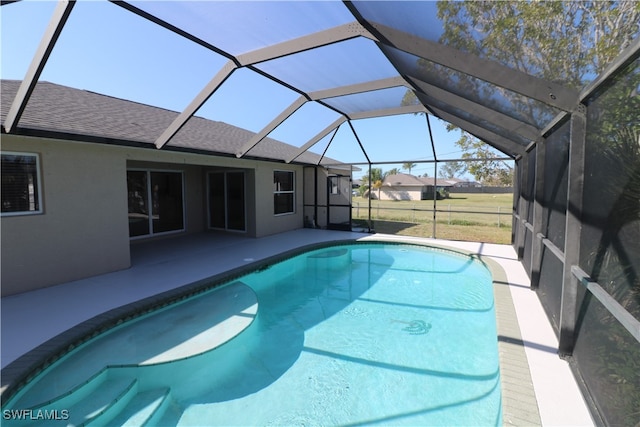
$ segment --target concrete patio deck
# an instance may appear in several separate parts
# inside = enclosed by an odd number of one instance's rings
[[[442,245],[472,252],[495,261],[504,269],[516,314],[542,424],[548,426],[585,426],[593,423],[568,364],[557,356],[557,340],[535,293],[530,290],[528,278],[512,246],[479,243],[461,242],[320,230],[301,229],[291,232],[255,239],[235,235],[211,233],[133,244],[131,249],[132,267],[126,270],[72,282],[28,293],[2,298],[1,303],[2,334],[1,363],[3,368],[48,340],[76,325],[106,311],[240,267],[306,245],[337,240],[357,239],[361,240],[380,239]]]

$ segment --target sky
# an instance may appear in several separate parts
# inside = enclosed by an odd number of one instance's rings
[[[224,57],[108,2],[80,1],[74,9],[39,79],[181,112],[228,60]],[[323,29],[322,25],[334,26],[352,21],[352,17],[332,2],[270,2],[267,9],[257,2],[243,12],[243,26],[228,18],[234,13],[232,2],[227,4],[230,10],[204,17],[197,7],[175,17],[168,3],[156,3],[154,13],[188,23],[201,38],[218,37],[215,44],[235,55],[249,51],[268,43],[274,43]],[[310,91],[355,83],[360,79],[373,80],[397,74],[371,41],[360,38],[348,41],[350,49],[338,51],[334,45],[305,53],[304,61],[294,62],[287,57],[258,64],[259,68],[296,85],[299,89]],[[246,68],[236,70],[195,114],[258,132],[300,95]],[[404,115],[352,121],[353,127],[371,162],[421,160],[434,160],[425,115]],[[0,78],[22,80],[57,4],[53,1],[27,1],[0,6],[1,32]],[[338,113],[311,101],[306,104],[268,136],[299,147],[339,117]],[[325,155],[347,163],[367,162],[348,123],[344,123],[338,130]],[[457,159],[463,155],[454,144],[460,133],[446,131],[444,123],[431,115],[430,122],[438,159]],[[246,34],[250,28],[258,28],[267,21],[269,31],[251,33],[252,37],[219,37],[220,32]],[[421,163],[411,170],[414,175],[434,175],[434,163]],[[321,155],[332,137],[331,132],[310,150]],[[286,25],[286,15],[294,12],[304,17],[298,26]],[[400,103],[402,91],[385,92],[391,102]],[[400,163],[376,166],[386,170],[403,167]],[[146,7],[151,3],[137,2],[138,7]],[[353,173],[356,178],[365,171]]]

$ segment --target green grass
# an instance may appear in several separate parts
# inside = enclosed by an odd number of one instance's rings
[[[445,239],[475,241],[507,244],[511,242],[512,206],[512,194],[477,194],[457,193],[446,199],[437,201],[436,224],[436,237]],[[433,237],[433,200],[413,201],[384,201],[371,200],[371,213],[375,232],[404,235],[420,237]],[[366,198],[354,197],[352,213],[353,219],[364,220],[368,219],[368,202]]]

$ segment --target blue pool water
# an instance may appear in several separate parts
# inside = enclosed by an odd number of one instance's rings
[[[413,246],[378,244],[357,244],[321,249],[302,254],[240,278],[193,301],[186,301],[176,315],[170,308],[122,326],[112,334],[92,340],[49,368],[39,382],[43,388],[60,388],[55,392],[38,390],[38,380],[15,397],[5,408],[41,408],[67,412],[76,424],[99,414],[107,425],[135,425],[147,421],[152,425],[371,425],[502,425],[499,367],[491,274],[483,264],[469,257],[447,251]],[[240,301],[235,317],[247,328],[224,344],[196,355],[158,358],[154,355],[165,350],[135,350],[135,357],[122,355],[135,335],[125,333],[129,330],[159,331],[156,341],[163,340],[162,327],[200,324],[217,296]],[[190,332],[188,325],[184,334],[170,340],[191,343],[190,336],[204,333],[202,327]],[[70,420],[50,421],[51,425],[66,425]],[[91,368],[79,368],[80,361],[86,361]],[[251,310],[253,297],[257,302],[257,311]],[[220,320],[210,314],[209,324]],[[53,399],[47,406],[38,400]],[[97,398],[101,393],[114,397]]]

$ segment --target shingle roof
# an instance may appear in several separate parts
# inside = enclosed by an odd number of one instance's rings
[[[419,178],[408,174],[400,173],[398,174],[389,175],[383,180],[383,185],[394,186],[421,186],[425,185]]]
[[[390,186],[421,186],[428,185],[433,186],[435,180],[435,184],[439,186],[450,186],[454,185],[446,180],[438,179],[431,177],[417,177],[413,175],[401,173],[387,176],[383,181],[383,185]]]
[[[154,142],[173,121],[178,116],[177,112],[83,90],[46,82],[38,82],[19,123],[19,128],[47,132],[99,138],[104,142],[130,142],[145,145],[155,149]],[[216,154],[234,155],[255,134],[247,130],[225,123],[194,116],[170,141],[167,146],[172,147],[207,151]],[[298,152],[297,147],[266,137],[262,142],[247,153],[248,157],[272,160],[285,160]],[[3,123],[20,84],[20,80],[1,80],[0,117]],[[297,158],[296,162],[317,164],[321,156],[307,151]],[[339,163],[334,160],[326,158],[331,163]]]
[[[434,186],[434,185],[442,187],[449,187],[455,185],[447,179],[441,179],[443,178],[438,179],[434,177],[421,177],[419,178],[423,183],[425,185]]]

